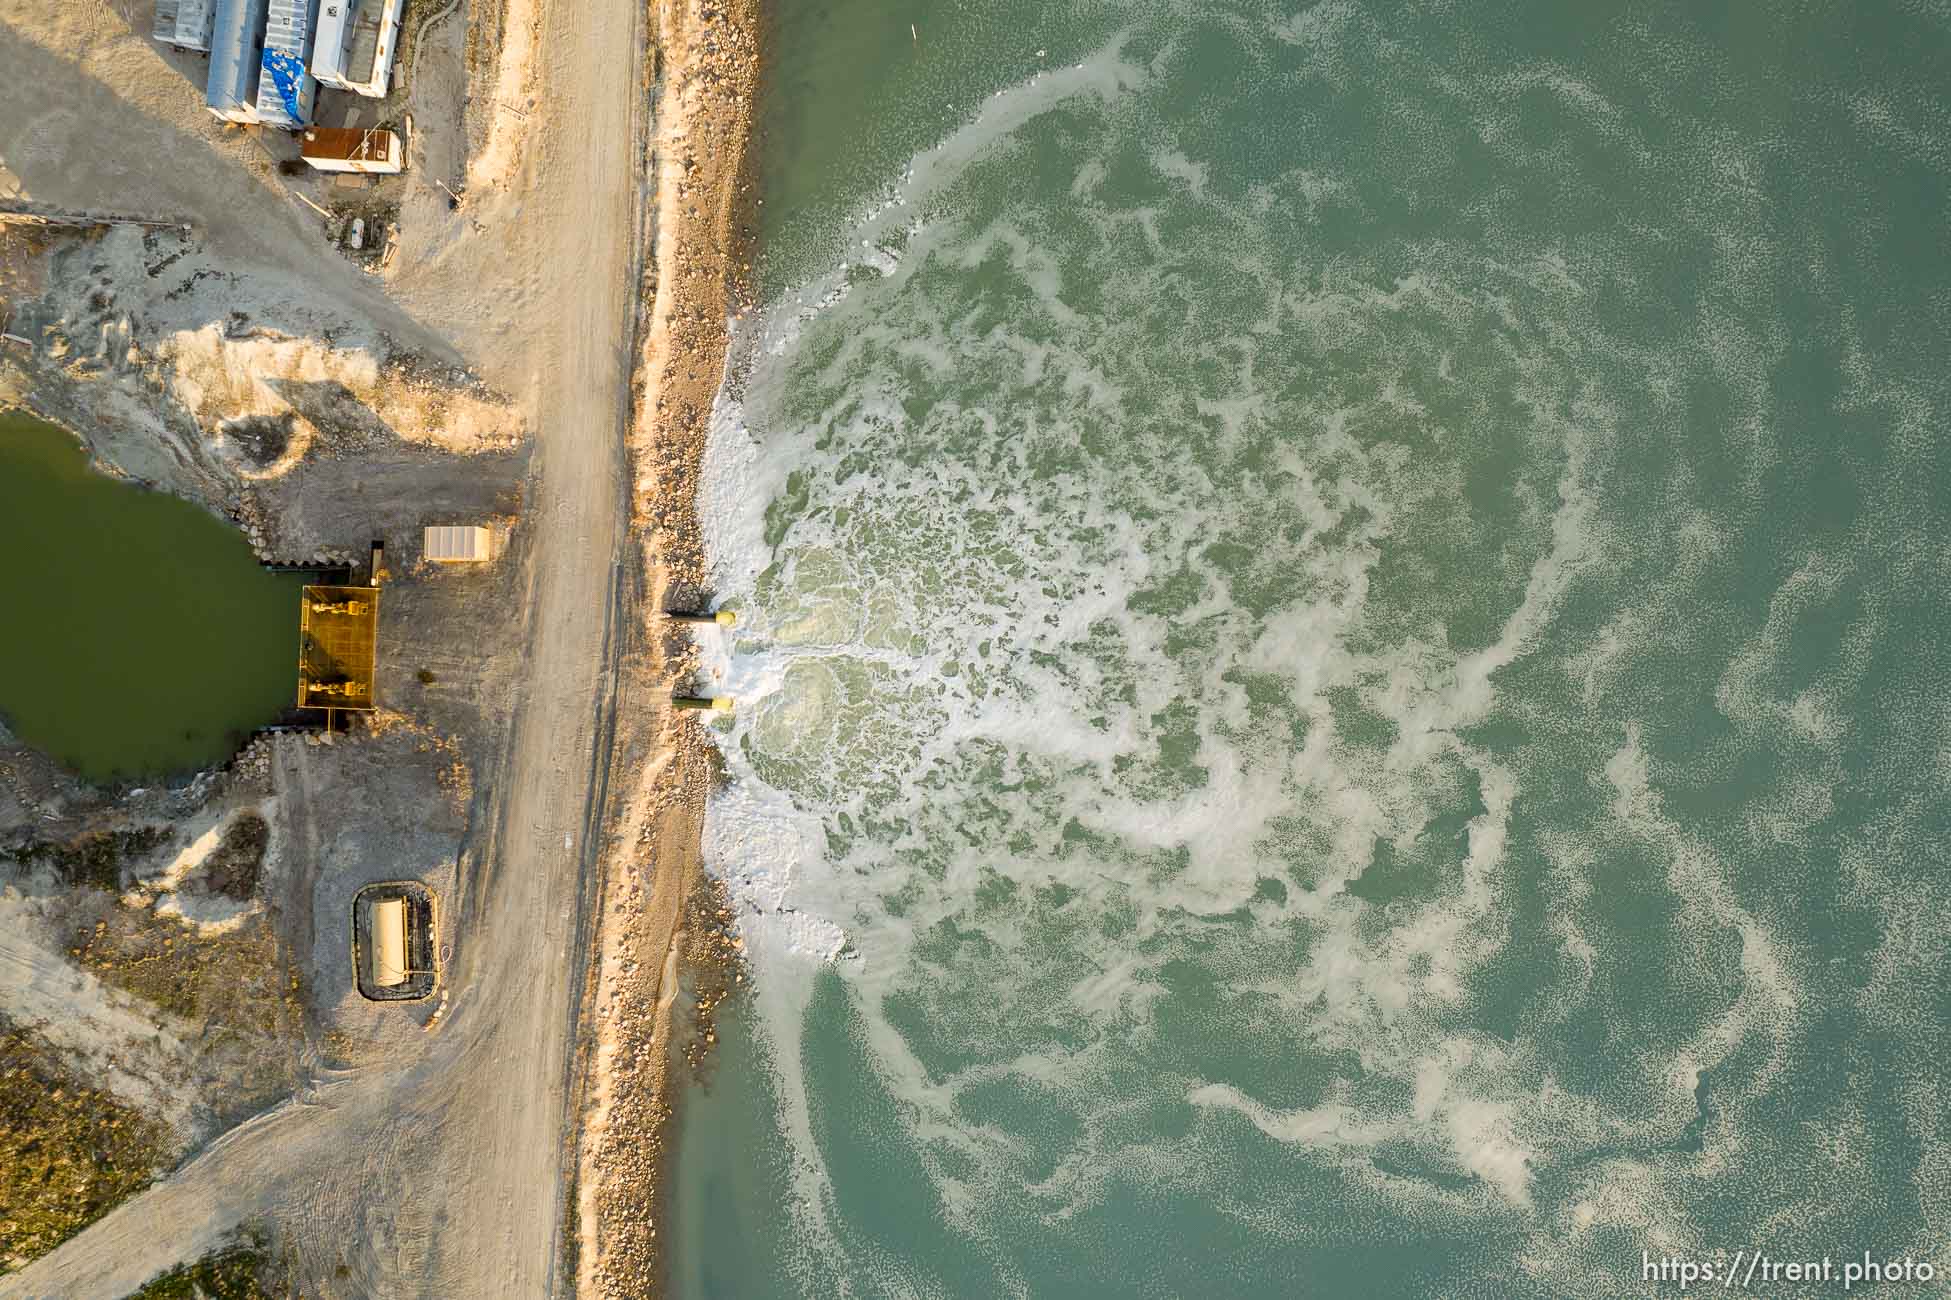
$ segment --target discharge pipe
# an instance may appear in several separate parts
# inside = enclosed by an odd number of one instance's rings
[[[672,701],[673,705],[680,710],[705,711],[730,714],[734,710],[735,704],[733,697],[727,696],[704,697],[690,696],[675,696]]]
[[[735,626],[737,619],[736,612],[729,610],[720,610],[715,612],[666,611],[664,616],[675,622],[698,625],[715,625],[727,627]]]

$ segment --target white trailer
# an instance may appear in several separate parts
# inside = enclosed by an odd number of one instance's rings
[[[214,0],[157,0],[152,35],[155,40],[181,50],[207,53],[210,49],[215,16]]]
[[[318,36],[311,66],[312,74],[323,84],[374,98],[387,96],[401,25],[402,0],[323,0],[319,16]]]

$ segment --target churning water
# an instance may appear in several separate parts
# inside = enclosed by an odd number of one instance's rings
[[[774,57],[800,140],[822,135],[823,182],[775,155],[767,183],[770,292],[721,407],[704,493],[721,596],[743,612],[736,639],[707,649],[741,709],[722,739],[733,778],[710,812],[707,853],[743,904],[759,987],[680,1143],[675,1281],[683,1295],[1610,1295],[1643,1291],[1642,1255],[1941,1256],[1951,1188],[1944,1117],[1951,671],[1946,457],[1951,14],[1942,3],[1815,5],[1749,18],[1682,5],[1076,4],[986,7],[831,6],[782,21]]]

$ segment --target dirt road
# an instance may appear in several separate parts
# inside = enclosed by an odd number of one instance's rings
[[[171,1177],[22,1272],[0,1281],[0,1297],[121,1297],[170,1264],[198,1255],[240,1222],[268,1214],[294,1227],[301,1242],[328,1243],[343,1254],[310,1288],[343,1295],[540,1297],[570,1288],[560,1266],[570,1060],[586,883],[594,869],[594,817],[602,804],[604,735],[616,694],[613,630],[635,612],[619,608],[627,530],[625,441],[630,351],[640,248],[638,193],[644,165],[643,6],[633,0],[550,0],[541,10],[531,164],[508,209],[542,253],[543,282],[505,327],[530,339],[538,446],[532,502],[526,673],[499,773],[490,842],[473,853],[475,875],[448,904],[450,1008],[437,1030],[385,1063],[323,1078],[297,1098],[230,1133]]]
[[[621,762],[612,830],[625,853],[607,877],[598,940],[600,975],[587,1019],[592,1044],[586,1114],[578,1152],[579,1294],[593,1300],[643,1300],[663,1287],[664,1195],[686,1039],[692,1052],[712,1041],[695,1002],[678,1011],[681,978],[695,995],[725,977],[723,963],[735,949],[712,950],[717,921],[703,909],[701,833],[715,750],[695,718],[653,701],[626,714],[620,753],[638,743],[653,759]],[[656,4],[661,81],[657,109],[655,295],[645,341],[644,376],[632,442],[640,475],[633,502],[653,609],[696,607],[709,595],[696,493],[714,401],[726,364],[727,319],[742,304],[740,233],[748,190],[745,163],[760,70],[757,0],[661,0]],[[680,683],[696,679],[696,645],[660,621],[646,628],[644,652],[632,664],[654,681]]]

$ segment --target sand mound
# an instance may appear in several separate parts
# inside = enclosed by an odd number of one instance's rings
[[[435,375],[409,357],[382,359],[364,348],[339,348],[321,340],[259,329],[240,339],[215,323],[197,329],[177,331],[161,340],[156,356],[175,395],[229,459],[253,461],[259,474],[275,473],[308,451],[331,455],[363,451],[388,436],[465,454],[514,448],[523,433],[520,418],[507,404],[458,375]],[[286,444],[271,457],[250,435],[268,422],[287,422]]]

